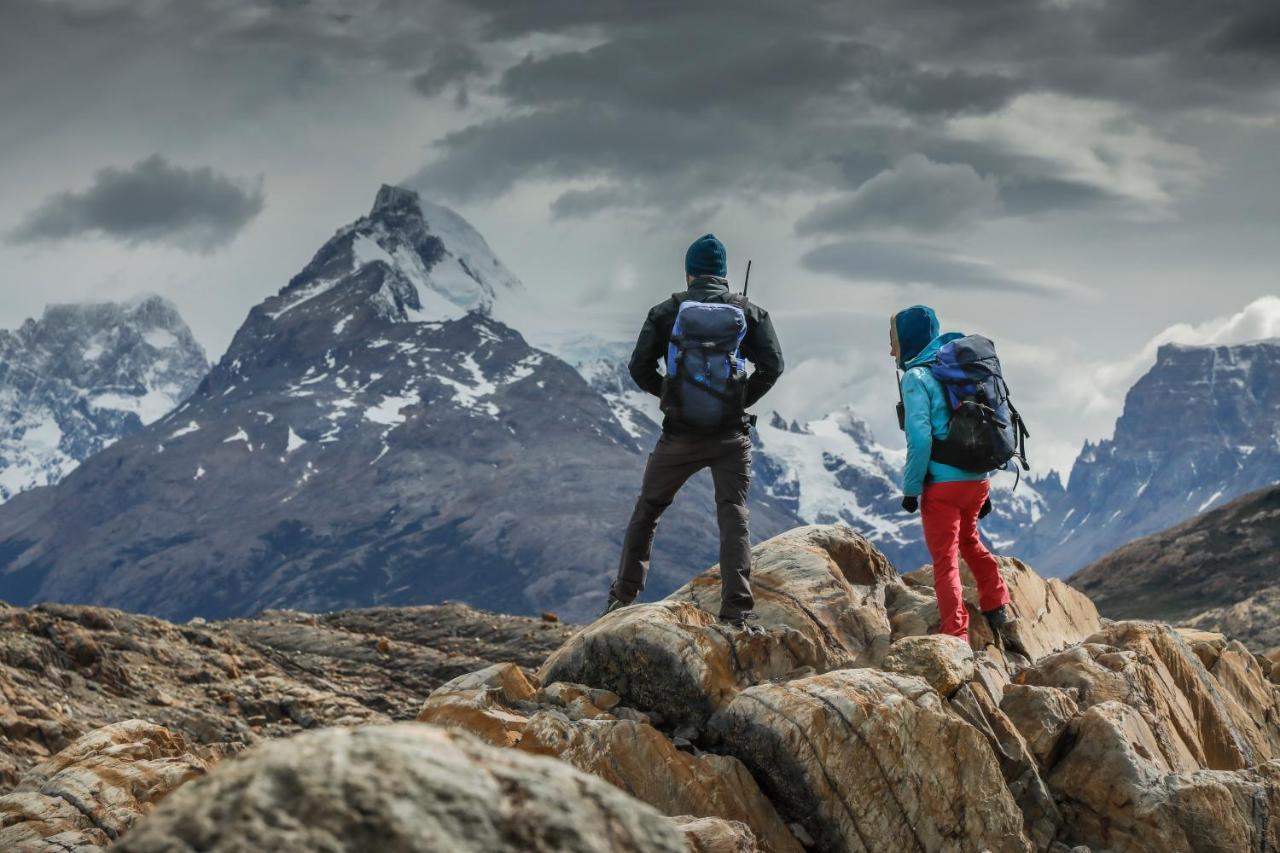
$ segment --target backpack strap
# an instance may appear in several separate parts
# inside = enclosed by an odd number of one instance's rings
[[[901,386],[903,375],[901,371],[895,371],[897,379],[897,388],[899,392],[899,401],[896,407],[897,418],[899,427],[901,431],[905,432],[905,403]]]

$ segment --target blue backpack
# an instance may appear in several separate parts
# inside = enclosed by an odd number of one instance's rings
[[[951,412],[950,430],[947,439],[934,441],[931,457],[935,460],[963,470],[981,473],[1003,468],[1016,457],[1024,470],[1029,470],[1025,450],[1025,438],[1029,436],[1021,417],[1012,403],[993,341],[978,335],[971,335],[948,342],[939,349],[930,371],[945,391]]]
[[[661,407],[664,414],[693,429],[710,431],[740,425],[745,412],[746,366],[739,349],[747,331],[747,320],[742,297],[731,296],[727,302],[701,302],[690,300],[682,293],[675,297],[680,303],[669,341]]]

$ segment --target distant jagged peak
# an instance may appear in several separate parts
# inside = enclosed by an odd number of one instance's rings
[[[496,302],[524,291],[521,281],[506,268],[476,229],[450,208],[423,200],[414,190],[385,184],[378,190],[370,213],[339,229],[319,250],[307,266],[263,306],[269,318],[276,321],[320,297],[346,285],[367,289],[379,315],[392,322],[453,320],[469,312],[492,314]],[[339,302],[330,296],[326,303]]]
[[[208,365],[205,352],[172,302],[156,294],[143,294],[121,302],[97,301],[48,304],[39,318],[29,318],[14,332],[0,332],[0,351],[19,347],[25,350],[23,355],[10,354],[10,358],[36,370],[40,364],[64,374],[73,364],[83,364],[85,370],[119,370],[118,358],[138,350],[169,354],[186,369],[200,371]],[[129,364],[137,364],[137,356],[130,356]],[[92,381],[86,374],[84,381]]]
[[[177,306],[168,299],[153,293],[143,293],[122,301],[91,300],[76,302],[46,304],[40,318],[28,318],[19,329],[20,333],[31,334],[45,328],[65,329],[78,326],[86,328],[112,326],[124,323],[137,328],[154,328],[185,329],[186,325]]]
[[[875,445],[876,441],[869,425],[857,412],[853,404],[847,403],[826,415],[822,420],[830,423],[842,432],[854,439],[861,444],[867,446]],[[809,428],[813,428],[812,423]]]

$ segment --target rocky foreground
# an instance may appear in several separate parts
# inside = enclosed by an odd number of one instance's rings
[[[936,608],[926,575],[897,576],[881,553],[848,528],[808,526],[758,546],[753,566],[761,633],[729,631],[711,617],[720,579],[714,568],[661,602],[625,608],[572,635],[562,626],[438,607],[320,615],[269,614],[258,620],[179,626],[91,607],[0,610],[0,731],[7,768],[0,789],[0,850],[83,850],[116,842],[116,850],[799,851],[1258,851],[1280,849],[1280,666],[1221,635],[1148,622],[1104,623],[1086,596],[1009,558],[1001,563],[1020,616],[1018,653],[1003,650],[976,613],[971,647],[936,633]],[[462,620],[451,629],[434,628],[449,614]],[[492,626],[476,637],[471,619]]]

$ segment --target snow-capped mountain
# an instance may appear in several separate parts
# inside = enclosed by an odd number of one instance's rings
[[[1017,551],[1042,572],[1067,576],[1127,542],[1163,530],[1249,492],[1280,481],[1280,340],[1275,339],[1248,344],[1198,347],[1171,344],[1159,348],[1156,365],[1130,389],[1112,439],[1085,445],[1073,468],[1065,495],[1049,516],[1017,542]]]
[[[28,489],[58,482],[89,456],[169,412],[193,391],[208,369],[205,354],[172,304],[156,296],[130,302],[48,306],[40,319],[30,319],[14,332],[0,330],[0,503]]]
[[[867,424],[848,405],[820,419],[803,424],[786,421],[775,412],[769,421],[757,424],[755,473],[768,494],[791,508],[806,523],[846,523],[877,544],[901,572],[913,569],[928,561],[918,516],[907,514],[901,508],[901,475],[906,451],[888,448],[878,443]],[[982,529],[997,549],[1005,549],[1016,536],[1046,513],[1056,478],[1039,485],[1003,472],[992,478],[993,513],[983,522]]]
[[[9,601],[57,600],[102,603],[176,618],[246,614],[271,606],[324,610],[357,605],[426,603],[454,599],[512,613],[556,609],[568,618],[585,619],[603,603],[646,453],[600,394],[567,362],[529,345],[518,332],[498,320],[504,301],[522,299],[522,288],[465,221],[405,190],[383,186],[369,215],[338,231],[282,290],[253,308],[223,356],[181,408],[92,457],[58,486],[22,495],[0,509],[0,585]],[[710,482],[695,482],[668,513],[656,548],[650,592],[663,595],[716,557]],[[795,517],[763,496],[752,505],[754,531],[760,539],[796,524]]]

